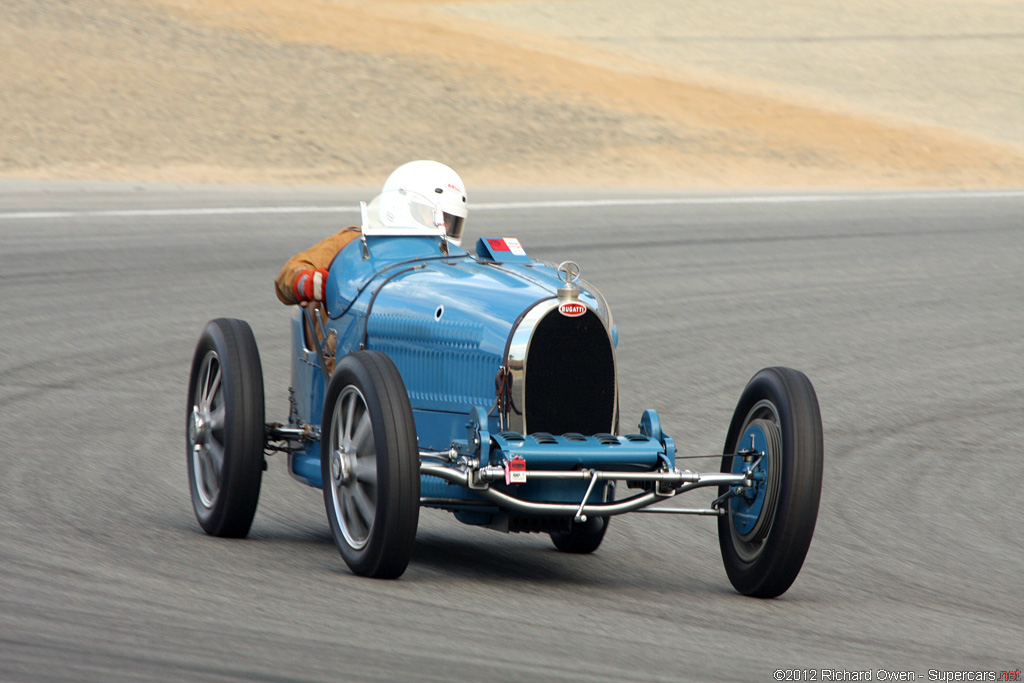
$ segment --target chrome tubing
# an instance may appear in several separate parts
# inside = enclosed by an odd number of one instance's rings
[[[726,508],[679,508],[657,507],[649,507],[634,511],[640,513],[659,514],[695,515],[700,516],[720,516],[726,514]]]
[[[419,457],[423,460],[430,460],[438,462],[455,462],[460,454],[453,448],[445,451],[419,450]]]
[[[308,426],[304,427],[287,427],[279,425],[266,425],[266,435],[270,440],[281,441],[317,442],[321,439],[318,431]]]
[[[583,469],[579,470],[564,471],[532,470],[527,472],[527,479],[589,480],[595,476],[600,481],[618,481],[622,480],[676,483],[696,483],[704,481],[708,477],[719,476],[715,474],[699,474],[688,471],[662,472],[642,472],[608,471]],[[478,469],[478,477],[480,481],[499,481],[504,479],[504,468],[497,466],[485,466]],[[743,483],[743,475],[735,475],[729,474],[730,481],[716,483]],[[733,480],[737,476],[741,478]]]
[[[699,475],[692,473],[643,473],[649,476],[658,474],[667,475],[659,480],[680,482],[683,475],[697,477],[696,481],[685,483],[667,495],[654,491],[638,494],[629,498],[600,504],[552,503],[539,503],[521,500],[485,485],[471,486],[473,477],[470,471],[458,470],[440,464],[421,462],[420,474],[437,477],[469,489],[504,510],[528,514],[566,515],[575,517],[583,515],[608,516],[635,511],[682,492],[702,487],[743,483],[745,474],[730,474],[718,473]],[[595,476],[595,471],[582,470],[566,472],[546,472],[546,476],[539,478],[588,479]],[[635,480],[638,473],[624,472],[603,472],[597,471],[597,480]],[[538,472],[531,472],[527,477],[532,477]],[[553,475],[569,475],[560,477]]]

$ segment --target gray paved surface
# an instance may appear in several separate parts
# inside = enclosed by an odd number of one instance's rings
[[[186,214],[180,208],[337,205],[355,201],[357,191],[170,188],[3,183],[0,212],[158,209],[149,213],[0,219],[0,680],[771,680],[774,668],[907,669],[926,679],[928,670],[1015,670],[1024,664],[1020,602],[1024,587],[1024,544],[1017,478],[1024,432],[1024,195],[853,197],[810,202],[721,200],[678,205],[477,210],[470,215],[470,234],[518,234],[532,255],[551,260],[573,257],[608,297],[619,325],[622,410],[627,421],[654,406],[682,452],[719,450],[733,405],[747,379],[761,366],[784,363],[805,370],[817,386],[825,424],[826,470],[819,525],[804,570],[789,593],[774,602],[743,599],[728,587],[711,521],[636,516],[616,519],[602,548],[591,557],[564,557],[537,535],[508,536],[463,526],[441,513],[425,513],[410,570],[396,583],[359,579],[348,573],[330,538],[319,492],[292,482],[280,462],[271,462],[250,540],[226,541],[203,536],[189,508],[184,451],[184,400],[192,348],[205,320],[224,315],[248,319],[256,332],[266,374],[268,416],[285,416],[287,310],[274,299],[270,281],[287,255],[320,237],[353,214]],[[475,202],[536,197],[494,193]]]

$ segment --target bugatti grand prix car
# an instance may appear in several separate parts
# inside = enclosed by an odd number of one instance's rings
[[[208,323],[199,339],[191,369],[187,408],[187,457],[192,503],[200,525],[209,535],[245,537],[253,520],[267,455],[284,454],[294,479],[322,490],[329,524],[342,557],[355,574],[383,578],[400,577],[410,561],[421,507],[448,510],[461,522],[509,532],[547,532],[558,550],[584,554],[597,549],[613,515],[640,512],[717,517],[721,554],[732,585],[742,594],[774,598],[788,589],[800,571],[813,534],[820,496],[823,452],[820,412],[814,389],[804,373],[778,366],[756,372],[742,393],[728,430],[719,471],[701,472],[678,467],[676,447],[653,409],[643,412],[635,431],[620,431],[616,361],[617,331],[603,296],[581,279],[575,262],[553,266],[530,259],[516,238],[481,238],[471,252],[449,243],[435,221],[409,218],[418,199],[404,196],[406,221],[381,223],[387,196],[363,207],[362,236],[336,256],[325,283],[324,314],[296,306],[292,319],[290,411],[285,422],[265,422],[261,361],[251,329],[244,321],[220,318]],[[702,507],[677,507],[663,503],[700,487],[717,487],[717,498]]]

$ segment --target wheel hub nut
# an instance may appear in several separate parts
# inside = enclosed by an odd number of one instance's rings
[[[334,451],[331,460],[331,470],[332,478],[339,484],[347,484],[350,478],[350,470],[348,454],[344,449],[339,449]]]
[[[209,421],[206,415],[197,408],[193,408],[192,419],[190,426],[192,441],[197,442],[205,441],[207,437],[209,429]]]

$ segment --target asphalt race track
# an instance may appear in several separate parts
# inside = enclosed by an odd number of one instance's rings
[[[731,589],[720,558],[713,519],[639,515],[615,518],[602,547],[590,557],[560,555],[546,536],[502,534],[461,525],[445,513],[424,511],[412,563],[400,581],[361,580],[347,570],[330,537],[320,492],[300,485],[272,458],[250,539],[232,542],[203,535],[189,505],[184,441],[187,374],[194,346],[205,320],[222,316],[246,319],[255,331],[264,365],[268,420],[287,417],[289,311],[275,300],[271,281],[287,255],[356,220],[355,201],[372,190],[165,187],[6,181],[0,191],[0,681],[222,680],[471,681],[774,680],[775,669],[814,669],[818,681],[850,671],[893,672],[1013,671],[1024,667],[1024,541],[1020,477],[1024,440],[1024,192],[769,195],[497,191],[472,194],[467,236],[518,236],[532,257],[575,261],[609,299],[618,327],[623,426],[630,428],[644,408],[656,408],[682,454],[719,453],[733,407],[750,375],[766,365],[791,365],[810,375],[822,405],[826,450],[824,489],[816,534],[802,573],[788,593],[772,602],[741,597]]]

